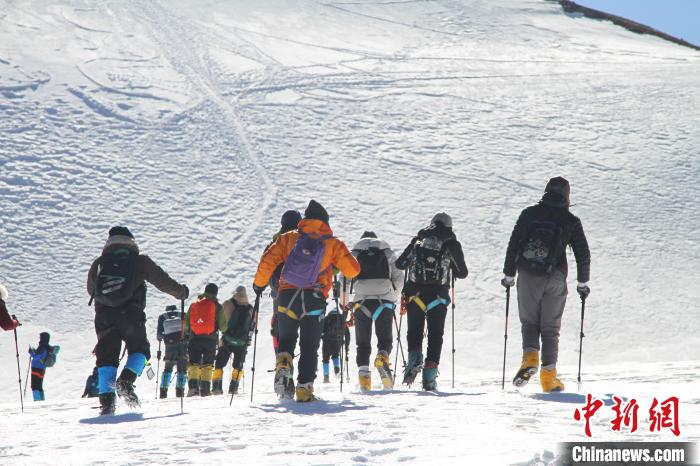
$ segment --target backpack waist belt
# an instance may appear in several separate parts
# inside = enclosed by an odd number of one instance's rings
[[[354,310],[361,310],[366,316],[374,321],[376,321],[384,310],[387,309],[394,310],[396,306],[393,302],[382,302],[372,314],[364,304],[364,300],[359,303],[355,303]]]
[[[414,302],[422,311],[426,313],[436,307],[440,305],[444,305],[446,306],[450,304],[450,301],[451,300],[439,297],[435,299],[426,305],[424,301],[417,295],[416,295],[409,298],[409,302]]]
[[[294,320],[300,320],[305,317],[308,316],[316,317],[320,316],[324,313],[325,309],[318,309],[307,311],[304,301],[304,297],[301,289],[297,289],[293,296],[288,305],[290,307],[285,307],[279,304],[277,311],[281,313],[286,315]],[[299,317],[291,308],[292,304],[301,292],[302,309],[302,313]]]

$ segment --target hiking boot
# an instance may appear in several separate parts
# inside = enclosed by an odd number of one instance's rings
[[[202,381],[200,381],[200,386],[199,388],[200,396],[205,397],[210,396],[212,395],[210,382]]]
[[[116,396],[114,392],[109,393],[99,394],[100,406],[100,415],[111,415],[115,413],[116,405]]]
[[[118,396],[124,400],[128,407],[132,408],[140,406],[140,402],[135,392],[133,383],[123,379],[118,379],[116,382],[116,391]]]
[[[188,388],[187,397],[201,396],[200,395],[199,384],[199,380],[194,380],[190,379],[188,382]]]
[[[550,392],[559,392],[564,390],[564,385],[557,377],[557,372],[556,367],[551,367],[547,368],[543,367],[540,373],[540,380],[543,392],[547,393]]]
[[[275,392],[280,399],[292,399],[294,392],[294,383],[292,379],[292,356],[288,352],[278,353],[277,358],[275,371],[274,388]]]
[[[168,389],[166,388],[160,388],[160,393],[159,397],[160,399],[164,399],[167,398],[168,393]]]
[[[228,394],[233,395],[234,395],[238,394],[239,386],[239,382],[235,380],[231,380],[229,386],[228,390]]]
[[[223,380],[219,379],[218,380],[214,380],[212,381],[212,385],[211,394],[214,395],[222,395],[223,393],[223,388],[222,381]]]
[[[433,361],[427,361],[422,371],[422,384],[423,390],[432,391],[437,389],[436,377],[438,376],[438,364]]]
[[[368,366],[363,366],[359,368],[358,377],[360,388],[362,392],[366,392],[371,391],[372,387],[371,380],[371,373]]]
[[[338,366],[334,366],[334,374],[335,376],[339,376],[340,372],[340,367]]]
[[[330,383],[330,378],[329,374],[324,374],[323,377],[323,383]]]
[[[176,398],[180,398],[184,397],[184,388],[176,388],[175,393]]]
[[[296,402],[307,402],[316,401],[319,399],[313,395],[313,383],[309,382],[310,383],[299,384],[296,388]]]
[[[519,388],[525,386],[533,375],[537,373],[539,364],[539,351],[524,351],[521,366],[513,380],[513,385]]]
[[[412,385],[415,380],[416,376],[421,372],[423,365],[423,356],[421,352],[409,352],[407,365],[404,370],[404,375],[403,384]]]
[[[391,369],[390,360],[389,356],[387,352],[382,350],[377,355],[374,362],[375,366],[378,371],[384,387],[386,389],[392,389],[394,384],[394,376]]]

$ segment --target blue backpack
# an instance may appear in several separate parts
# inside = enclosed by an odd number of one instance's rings
[[[281,279],[285,282],[297,288],[312,288],[318,286],[318,277],[321,272],[321,264],[324,257],[325,249],[325,245],[324,240],[330,238],[330,235],[312,236],[304,232],[300,232],[300,236],[297,240],[283,267],[281,274]]]

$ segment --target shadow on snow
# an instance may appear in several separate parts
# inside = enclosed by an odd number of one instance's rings
[[[79,420],[79,423],[84,424],[98,425],[107,424],[116,424],[128,422],[146,421],[151,420],[175,417],[183,415],[184,414],[179,413],[167,415],[148,417],[144,417],[142,413],[123,413],[125,414],[110,415],[87,418]]]
[[[347,400],[341,401],[333,401],[317,400],[317,401],[306,403],[300,403],[292,401],[287,401],[276,403],[270,403],[264,404],[254,407],[268,413],[289,413],[305,415],[326,414],[332,414],[351,411],[367,410],[368,406],[355,403]]]
[[[546,401],[571,404],[586,404],[586,395],[569,392],[553,392],[551,393],[538,393],[530,396],[530,398],[542,401]],[[601,399],[606,407],[614,405],[611,394],[606,394],[606,398]]]

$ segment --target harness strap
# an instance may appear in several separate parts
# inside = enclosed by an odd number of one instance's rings
[[[307,316],[311,316],[313,317],[320,316],[324,313],[324,309],[318,309],[307,311],[304,300],[304,295],[301,289],[297,289],[291,300],[287,307],[281,306],[283,305],[278,305],[278,312],[286,315],[294,320],[299,320]],[[302,312],[301,316],[297,316],[297,315],[291,307],[297,296],[301,293],[302,308]]]
[[[396,306],[393,302],[382,302],[373,313],[364,305],[364,299],[354,305],[353,310],[358,310],[362,311],[365,316],[375,321],[378,319],[382,312],[386,309],[394,310]]]
[[[431,310],[438,306],[443,305],[448,306],[451,300],[439,297],[435,299],[426,305],[424,301],[417,295],[415,295],[409,298],[409,302],[414,302],[419,308],[421,310],[426,313]]]

